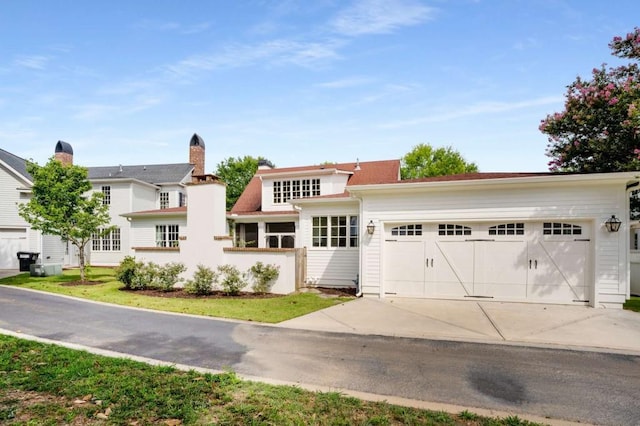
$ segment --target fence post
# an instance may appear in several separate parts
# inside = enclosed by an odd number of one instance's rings
[[[307,257],[306,247],[301,248],[297,248],[295,252],[295,290],[297,291],[303,287],[306,275]]]

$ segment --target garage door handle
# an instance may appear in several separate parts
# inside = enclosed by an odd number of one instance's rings
[[[536,260],[535,259],[534,264],[535,269],[537,269],[538,261]]]
[[[530,258],[529,263],[529,269],[531,269],[532,265],[532,261]]]
[[[426,267],[433,267],[433,258],[429,259],[428,257],[426,260]],[[430,260],[431,264],[430,266],[429,262]]]

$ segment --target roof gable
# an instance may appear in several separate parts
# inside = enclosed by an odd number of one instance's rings
[[[262,190],[262,183],[261,178],[280,175],[287,175],[287,179],[295,179],[297,174],[304,176],[310,176],[315,171],[322,175],[333,169],[335,173],[348,173],[347,187],[353,185],[379,184],[399,182],[400,170],[400,160],[384,160],[383,161],[357,162],[296,167],[267,169],[258,170],[245,189],[231,210],[231,213],[256,212],[261,210]],[[337,194],[324,194],[329,197]]]
[[[27,160],[19,157],[0,148],[0,161],[4,162],[7,166],[14,170],[20,177],[28,181],[28,182],[32,182],[32,177],[27,171]]]

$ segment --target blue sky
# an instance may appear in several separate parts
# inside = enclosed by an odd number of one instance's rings
[[[614,35],[624,35],[640,23],[640,3],[635,0],[604,1],[596,0],[332,0],[84,1],[0,0],[0,148],[44,164],[59,139],[70,143],[75,150],[75,163],[88,166],[188,162],[188,141],[195,131],[205,140],[208,173],[224,158],[248,155],[266,157],[280,167],[334,162],[363,161],[399,158],[419,143],[453,147],[484,171],[547,171],[546,137],[538,131],[539,121],[548,114],[562,109],[565,88],[579,75],[588,77],[592,68],[604,63],[619,64],[606,47]]]

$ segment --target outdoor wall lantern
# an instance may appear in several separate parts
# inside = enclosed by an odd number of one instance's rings
[[[613,215],[610,218],[605,221],[605,226],[608,232],[618,232],[621,225],[621,220],[615,217],[617,216]]]
[[[371,219],[370,221],[366,227],[367,231],[367,233],[372,236],[375,230],[375,225]]]

